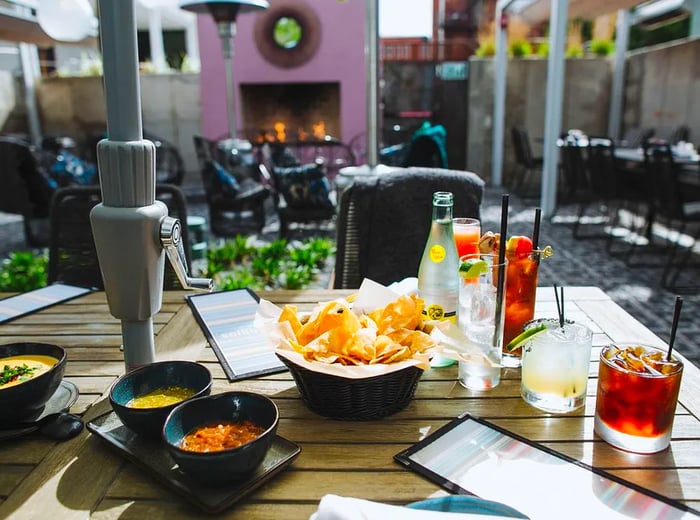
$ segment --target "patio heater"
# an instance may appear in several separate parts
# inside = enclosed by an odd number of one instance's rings
[[[104,74],[108,138],[98,142],[97,153],[102,200],[89,214],[111,315],[121,320],[125,364],[127,371],[155,361],[153,317],[161,308],[165,255],[169,258],[184,288],[211,290],[212,280],[188,277],[179,220],[167,216],[167,207],[155,198],[155,145],[150,141],[143,139],[135,16],[133,0],[99,0],[100,28]]]
[[[237,15],[269,8],[269,3],[265,0],[186,0],[180,3],[180,8],[196,13],[211,14],[217,26],[219,36],[221,40],[225,66],[229,137],[236,148],[237,140],[235,98],[233,87],[232,59],[233,55],[233,40],[236,30],[236,19]]]

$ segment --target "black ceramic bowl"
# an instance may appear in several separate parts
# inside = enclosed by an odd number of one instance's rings
[[[51,369],[46,372],[19,384],[4,388],[0,387],[0,423],[4,423],[6,419],[13,419],[29,415],[42,408],[56,391],[63,378],[67,359],[65,350],[58,345],[39,343],[15,343],[11,344],[0,345],[0,370],[4,367],[3,358],[24,355],[37,355],[48,356],[57,360]]]
[[[279,421],[279,414],[276,404],[270,399],[262,395],[248,392],[229,392],[199,399],[194,399],[178,405],[170,414],[163,429],[163,437],[169,452],[182,471],[196,481],[211,484],[219,484],[241,479],[257,468],[264,458],[274,439]],[[195,428],[220,421],[242,421],[248,420],[264,428],[264,432],[253,440],[236,448],[213,452],[201,453],[186,451],[180,448],[181,440]]]
[[[164,387],[182,387],[192,389],[195,393],[190,399],[209,395],[212,384],[212,375],[206,367],[197,363],[188,361],[164,361],[146,365],[127,373],[119,378],[112,387],[109,394],[109,399],[113,409],[124,425],[145,438],[156,440],[160,439],[162,429],[168,415],[180,402],[171,405],[155,408],[131,408],[126,405],[134,398]]]

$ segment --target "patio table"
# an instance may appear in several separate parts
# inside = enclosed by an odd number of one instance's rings
[[[213,393],[236,389],[260,392],[273,397],[281,412],[279,434],[301,446],[302,452],[292,465],[219,516],[252,519],[307,518],[316,509],[319,499],[328,492],[401,505],[446,493],[441,488],[393,462],[393,456],[463,412],[469,412],[572,457],[698,509],[700,502],[700,369],[686,361],[671,447],[659,454],[641,456],[618,451],[593,435],[593,424],[599,347],[609,341],[635,341],[664,345],[661,340],[596,287],[566,287],[567,317],[588,323],[594,331],[594,347],[585,409],[566,416],[553,416],[530,407],[520,398],[519,369],[504,369],[500,386],[488,392],[469,391],[456,381],[456,367],[427,370],[418,385],[416,395],[406,409],[381,421],[349,422],[320,418],[305,407],[288,371],[230,384],[180,291],[165,292],[162,310],[153,318],[158,359],[194,359],[206,365],[215,377]],[[201,518],[203,512],[147,475],[87,430],[74,439],[60,444],[35,435],[0,442],[0,517],[37,518],[49,514],[53,518]],[[78,386],[81,395],[71,410],[89,420],[109,410],[105,394],[113,382],[124,370],[119,322],[109,314],[104,293],[96,292],[0,325],[0,342],[41,341],[62,344],[69,354],[65,378]],[[277,304],[291,303],[308,310],[318,301],[348,294],[352,291],[304,290],[264,292],[262,296]],[[543,287],[538,292],[536,316],[556,316],[553,291]]]

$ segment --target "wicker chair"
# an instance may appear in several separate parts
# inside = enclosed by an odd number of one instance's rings
[[[330,221],[336,217],[336,208],[335,195],[326,176],[326,169],[322,160],[315,163],[284,167],[273,167],[269,173],[263,164],[259,166],[264,175],[270,175],[274,188],[274,198],[276,210],[279,218],[279,235],[283,240],[290,237],[290,224],[316,224]],[[305,201],[296,201],[292,200],[294,194],[300,194]],[[314,186],[320,190],[314,192]]]
[[[104,286],[94,241],[89,215],[91,209],[101,201],[100,186],[76,186],[63,188],[57,191],[52,200],[50,210],[50,224],[48,278],[48,283],[60,282],[103,290]],[[169,215],[179,219],[183,222],[181,229],[188,270],[191,263],[187,223],[187,212],[185,199],[181,189],[172,185],[156,185],[156,198],[166,204]],[[181,285],[170,263],[166,260],[164,283],[164,289],[182,289]]]
[[[46,247],[48,240],[48,234],[44,234],[40,230],[47,227],[50,202],[55,186],[39,165],[31,150],[29,144],[18,138],[4,137],[0,139],[0,181],[2,185],[0,192],[0,211],[21,215],[23,219],[23,228],[27,244],[32,247]]]
[[[352,185],[342,193],[337,224],[337,246],[334,279],[333,284],[335,288],[358,288],[365,277],[382,284],[389,284],[407,277],[417,276],[420,261],[431,224],[432,206],[432,193],[436,191],[451,191],[454,195],[454,216],[480,218],[480,207],[484,190],[484,181],[474,173],[444,169],[413,167],[371,177],[357,177]]]
[[[209,211],[210,231],[218,237],[231,237],[241,234],[247,234],[261,232],[266,222],[265,204],[270,195],[270,188],[250,178],[235,179],[239,185],[235,193],[227,192],[223,188],[221,175],[231,177],[233,181],[235,176],[214,158],[213,142],[201,136],[194,135],[193,140],[201,171],[202,180]]]

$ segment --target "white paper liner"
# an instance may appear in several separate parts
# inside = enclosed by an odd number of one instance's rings
[[[361,379],[388,374],[412,366],[425,370],[430,369],[430,358],[438,354],[451,359],[466,361],[498,367],[482,353],[479,346],[471,341],[452,322],[430,322],[434,327],[429,335],[437,342],[436,346],[407,360],[394,363],[379,363],[371,365],[343,365],[339,363],[326,363],[318,361],[307,361],[302,354],[296,352],[290,342],[296,338],[288,322],[280,323],[278,321],[282,308],[261,297],[253,324],[267,335],[269,342],[275,353],[287,359],[296,365],[315,372],[351,379]],[[358,313],[367,313],[393,302],[400,295],[388,288],[371,280],[365,279],[362,283],[357,296],[352,305],[352,310]],[[319,302],[313,312],[317,312],[332,301],[339,301],[348,306],[346,299],[341,299]]]

